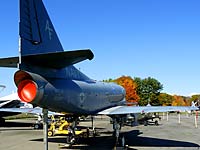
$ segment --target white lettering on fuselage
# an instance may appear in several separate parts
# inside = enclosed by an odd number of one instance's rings
[[[88,80],[89,78],[82,73],[78,71],[75,67],[71,66],[72,67],[67,67],[66,70],[66,77],[71,79],[80,80]]]
[[[50,26],[49,24],[49,20],[46,20],[45,32],[46,31],[48,31],[49,39],[50,41],[52,38],[52,34],[53,30]]]

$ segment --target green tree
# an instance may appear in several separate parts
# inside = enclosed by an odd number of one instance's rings
[[[104,80],[102,81],[104,82],[113,82],[115,81],[111,78]]]
[[[189,102],[191,106],[192,101],[197,102],[197,106],[199,106],[200,104],[200,94],[194,94],[196,95],[192,95],[189,101]]]
[[[148,104],[149,101],[150,103],[150,104],[155,106],[160,105],[162,104],[159,101],[158,97],[160,93],[160,92],[163,88],[163,86],[159,81],[155,79],[150,77],[143,79],[142,79],[138,77],[137,77],[135,78],[134,79],[135,83],[136,81],[137,86],[136,90],[138,95],[139,95],[140,99],[139,101],[139,105],[143,106]]]
[[[196,101],[200,100],[200,94],[195,94],[197,95],[192,95],[191,97],[191,101]]]
[[[166,93],[160,93],[158,97],[159,103],[164,106],[171,106],[173,101],[174,101],[174,97],[173,96]]]

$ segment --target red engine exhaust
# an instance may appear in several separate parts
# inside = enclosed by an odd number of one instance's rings
[[[20,99],[24,102],[28,102],[29,103],[33,101],[36,96],[37,92],[37,87],[36,83],[31,80],[27,80],[29,79],[21,81],[18,85],[18,95]]]
[[[40,87],[44,87],[45,84],[47,84],[47,81],[39,75],[25,71],[20,70],[15,73],[14,78],[15,83],[18,89],[18,95],[21,100],[21,101],[31,103],[37,103],[37,101],[43,97],[43,93],[44,89]]]

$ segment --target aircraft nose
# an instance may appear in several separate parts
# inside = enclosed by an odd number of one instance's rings
[[[114,87],[115,91],[114,93],[120,97],[120,99],[124,99],[125,95],[126,95],[126,91],[125,90],[122,86],[118,85],[115,85],[115,89]]]
[[[124,96],[125,98],[126,93],[125,89],[121,86],[119,87],[122,89],[120,89],[124,99]]]

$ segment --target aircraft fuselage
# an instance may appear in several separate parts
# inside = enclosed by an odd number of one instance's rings
[[[25,71],[18,71],[15,75],[15,82],[18,87],[18,92],[20,99],[26,102],[45,108],[47,108],[52,111],[61,112],[65,112],[75,114],[94,114],[104,109],[118,105],[125,97],[125,92],[124,88],[114,83],[98,82],[88,78],[88,80],[81,80],[81,78],[74,79],[66,78],[46,78],[34,73],[32,73]]]
[[[72,80],[55,80],[51,85],[47,85],[47,89],[51,89],[52,91],[51,92],[47,92],[47,94],[44,93],[44,97],[47,97],[46,101],[44,98],[42,105],[47,106],[52,109],[52,111],[58,110],[61,111],[78,114],[92,114],[104,109],[108,108],[118,104],[120,101],[124,99],[124,89],[117,85],[113,84],[106,83],[100,82],[91,82]],[[55,88],[50,88],[53,84]],[[51,102],[48,102],[48,99],[50,99],[51,99]],[[48,94],[51,93],[50,95]],[[57,108],[54,107],[56,106]]]

